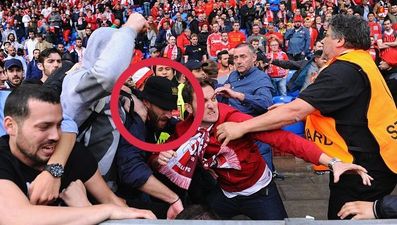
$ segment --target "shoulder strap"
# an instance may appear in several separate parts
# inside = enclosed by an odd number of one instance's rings
[[[106,102],[105,98],[101,98],[95,107],[94,110],[91,114],[79,127],[79,137],[91,126],[93,122],[97,117],[98,116],[100,111],[104,108]]]

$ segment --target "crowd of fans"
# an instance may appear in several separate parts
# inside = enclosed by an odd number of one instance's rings
[[[6,1],[0,5],[1,59],[18,57],[24,66],[24,74],[27,79],[37,76],[38,72],[33,51],[42,51],[47,48],[54,47],[61,51],[63,58],[68,57],[74,62],[81,62],[87,42],[92,32],[101,27],[119,28],[133,11],[141,13],[148,19],[149,26],[146,33],[138,36],[135,42],[134,62],[153,56],[166,57],[183,63],[190,59],[204,62],[209,59],[220,63],[219,52],[226,50],[231,55],[238,44],[244,42],[252,44],[258,53],[258,60],[272,79],[275,87],[275,95],[287,95],[285,78],[289,71],[275,66],[266,67],[268,59],[284,60],[288,59],[296,61],[313,58],[314,51],[319,50],[315,45],[324,38],[330,18],[336,14],[356,15],[364,18],[370,26],[373,46],[370,50],[378,64],[382,60],[392,67],[396,64],[396,59],[391,59],[395,52],[395,31],[397,27],[397,6],[395,1],[370,1],[366,0],[324,1],[315,0],[309,1],[261,1],[257,0],[235,1],[181,1],[177,0],[171,1],[99,1],[59,0],[57,1]],[[224,75],[220,74],[220,82],[224,81]],[[387,55],[379,53],[390,51]]]

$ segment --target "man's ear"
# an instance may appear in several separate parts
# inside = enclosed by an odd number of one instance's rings
[[[37,65],[40,70],[43,71],[44,71],[44,68],[42,63],[38,63]]]
[[[18,130],[18,126],[16,121],[11,117],[10,116],[6,116],[4,119],[4,127],[7,134],[11,136],[15,136]]]
[[[345,44],[345,39],[344,38],[340,38],[337,42],[337,47],[343,47]]]

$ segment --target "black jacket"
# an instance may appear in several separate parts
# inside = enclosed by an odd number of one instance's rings
[[[375,211],[376,215],[375,216],[380,219],[386,219],[393,218],[397,218],[397,196],[389,195],[388,195],[377,201],[373,204],[375,204]]]

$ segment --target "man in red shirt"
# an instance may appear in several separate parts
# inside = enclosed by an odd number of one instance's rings
[[[210,59],[216,59],[217,55],[216,56],[216,51],[217,49],[213,47],[215,46],[221,42],[221,34],[219,31],[219,25],[218,23],[214,23],[213,25],[212,23],[212,33],[208,36],[207,41],[207,52]]]
[[[386,19],[383,24],[384,28],[384,32],[383,33],[382,38],[378,38],[377,43],[378,46],[381,51],[380,54],[384,54],[384,52],[392,51],[395,52],[397,48],[397,32],[392,29],[392,27],[390,19]]]
[[[214,174],[218,184],[208,200],[211,208],[217,215],[224,219],[229,219],[237,215],[242,214],[256,220],[279,220],[288,217],[275,184],[272,180],[272,173],[261,156],[254,140],[260,140],[268,143],[273,146],[316,164],[330,165],[336,177],[348,169],[354,169],[362,176],[364,183],[368,184],[370,178],[362,167],[356,165],[343,163],[339,161],[335,161],[326,155],[314,144],[292,133],[280,130],[247,135],[230,143],[226,147],[216,140],[215,132],[218,125],[227,121],[244,121],[252,117],[227,105],[217,102],[215,92],[209,81],[200,81],[204,96],[204,115],[198,132],[176,151],[161,152],[154,161],[160,172],[164,174],[177,185],[185,189],[189,188],[192,176],[197,165],[199,165]],[[186,120],[177,124],[175,138],[184,134],[191,125],[197,110],[197,100],[191,85],[186,85],[182,92],[183,97],[186,104],[186,110],[191,114]]]
[[[233,31],[230,32],[228,36],[229,36],[229,39],[230,49],[234,48],[239,44],[245,42],[246,42],[246,38],[245,34],[240,31],[240,23],[238,22],[234,22],[233,25]]]
[[[371,13],[368,13],[368,24],[370,28],[370,36],[375,38],[374,39],[376,40],[382,36],[382,29],[380,24],[376,21],[375,16],[373,12],[369,12]]]
[[[310,38],[310,50],[313,50],[313,48],[318,36],[318,32],[316,28],[313,28],[313,20],[311,18],[307,17],[304,20],[304,27],[305,27],[309,30]]]
[[[177,38],[177,45],[181,50],[183,55],[185,53],[186,47],[187,46],[191,44],[190,39],[191,32],[190,29],[186,28],[183,33],[180,34]]]

